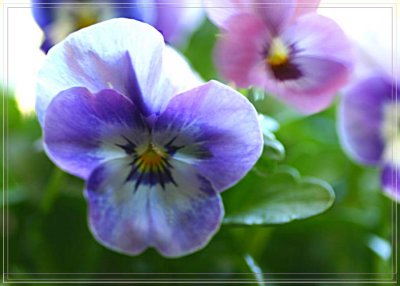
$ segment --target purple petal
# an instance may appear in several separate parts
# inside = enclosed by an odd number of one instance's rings
[[[212,81],[197,88],[176,96],[172,99],[164,112],[155,124],[153,132],[153,139],[157,144],[164,146],[172,144],[179,149],[173,156],[178,160],[194,164],[199,173],[210,181],[216,190],[222,191],[238,182],[252,167],[260,156],[262,149],[262,136],[255,109],[243,96],[230,88],[219,83]]]
[[[162,63],[164,44],[162,37],[155,29],[148,25],[134,20],[122,19],[113,19],[86,28],[72,34],[59,44],[53,47],[48,54],[46,61],[38,75],[37,96],[36,108],[39,120],[42,124],[46,109],[52,98],[62,91],[77,86],[86,87],[90,92],[95,93],[103,89],[111,88],[133,100],[145,115],[159,112],[172,95],[172,87],[162,70]]]
[[[60,168],[70,173],[85,179],[96,166],[105,160],[125,155],[125,151],[116,144],[124,144],[124,137],[138,144],[145,140],[148,132],[139,111],[129,99],[112,90],[103,90],[96,94],[91,94],[86,88],[72,88],[58,94],[50,104],[44,122],[44,141],[48,155]]]
[[[175,45],[183,46],[192,32],[199,27],[204,17],[204,12],[201,7],[201,2],[196,4],[195,2],[186,0],[180,1],[178,5],[171,4],[171,1],[165,0],[158,0],[156,8],[157,14],[157,18],[154,27],[161,32],[166,42]]]
[[[308,57],[299,57],[292,60],[293,65],[298,69],[300,74],[296,79],[282,80],[275,79],[273,74],[266,75],[261,66],[258,70],[254,69],[252,75],[253,82],[258,86],[264,87],[267,91],[275,96],[289,105],[306,114],[309,114],[321,111],[330,105],[339,87],[346,83],[348,78],[348,67],[339,62],[316,58]],[[290,77],[290,70],[281,72],[285,73]],[[284,74],[279,74],[282,78]]]
[[[251,14],[242,14],[231,17],[228,24],[229,28],[229,32],[223,33],[217,44],[215,52],[215,62],[222,75],[225,79],[234,81],[237,86],[246,88],[253,83],[251,76],[252,69],[259,64],[264,62],[264,51],[268,45],[271,39],[270,35],[263,22],[257,17]]]
[[[173,169],[174,184],[168,184],[164,190],[159,186],[142,185],[136,190],[134,181],[125,181],[129,173],[130,163],[129,159],[118,159],[107,162],[96,169],[92,174],[87,185],[86,196],[89,203],[89,221],[93,234],[100,243],[114,250],[133,255],[140,253],[148,247],[155,247],[163,256],[174,257],[186,255],[205,246],[219,227],[223,216],[223,207],[220,197],[212,188],[209,182],[197,174],[190,165],[174,161],[170,162]]]
[[[314,13],[310,13],[299,18],[290,26],[284,31],[281,37],[287,45],[294,46],[295,51],[294,52],[296,57],[311,57],[324,59],[339,62],[351,68],[353,64],[353,53],[351,44],[339,26],[332,20],[323,16]]]
[[[397,201],[398,202],[400,202],[400,192],[399,188],[400,178],[400,172],[399,167],[391,164],[385,164],[382,171],[381,177],[381,181],[384,192],[391,198]]]
[[[358,83],[344,93],[338,115],[338,125],[341,142],[345,149],[353,159],[361,163],[374,165],[379,163],[382,159],[384,144],[381,131],[384,115],[384,107],[385,103],[390,102],[392,93],[392,85],[384,78],[376,76],[362,81]]]

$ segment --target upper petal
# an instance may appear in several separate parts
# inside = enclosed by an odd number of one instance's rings
[[[233,0],[214,1],[210,0],[204,2],[208,16],[213,23],[225,30],[231,30],[231,25],[228,24],[231,18],[241,14],[245,14],[248,13],[253,15],[253,17],[258,17],[263,21],[270,32],[277,35],[285,26],[293,16],[296,8],[296,0],[290,0],[283,3],[279,0],[264,2],[253,1]],[[304,13],[308,10],[298,8],[298,14]]]
[[[376,76],[364,80],[356,84],[352,87],[344,92],[338,115],[338,129],[342,145],[351,157],[358,162],[365,164],[378,164],[382,159],[382,155],[384,146],[384,142],[382,136],[382,130],[384,114],[384,105],[391,100],[392,90],[391,84],[383,77]]]
[[[103,89],[111,88],[133,100],[145,115],[159,112],[172,95],[172,87],[163,72],[162,62],[164,46],[163,38],[154,28],[148,25],[134,20],[122,19],[113,19],[83,29],[72,34],[51,49],[43,66],[38,75],[36,108],[39,120],[42,124],[48,104],[58,93],[69,88],[78,86],[87,88],[90,92],[95,93]]]
[[[111,158],[125,156],[125,151],[117,145],[125,144],[127,139],[134,143],[139,144],[146,140],[147,128],[138,110],[130,100],[112,90],[103,90],[96,94],[92,94],[86,88],[72,88],[58,94],[50,104],[44,121],[44,142],[48,156],[62,169],[81,178],[87,179],[92,170],[102,162]]]
[[[196,173],[193,167],[176,161],[170,161],[174,183],[169,183],[163,188],[159,185],[144,184],[136,188],[136,181],[127,180],[131,167],[129,158],[121,159],[111,160],[100,166],[92,173],[86,187],[86,197],[89,203],[89,221],[92,232],[98,241],[109,248],[128,254],[134,255],[140,253],[148,247],[155,247],[163,256],[172,257],[186,255],[205,246],[219,227],[223,216],[223,207],[220,197],[213,189],[208,181]]]
[[[254,83],[250,75],[254,66],[264,62],[264,53],[271,39],[271,36],[262,20],[251,14],[242,14],[231,17],[228,23],[229,27],[229,31],[223,33],[217,43],[215,51],[215,60],[217,67],[224,78],[233,82],[240,87],[246,88],[250,85]],[[263,75],[266,75],[264,70]]]
[[[243,177],[252,167],[260,156],[262,149],[262,136],[255,109],[244,96],[230,88],[217,82],[211,81],[199,87],[176,96],[172,99],[167,107],[155,124],[153,132],[153,141],[162,146],[172,146],[178,149],[173,157],[189,164],[193,164],[201,175],[208,179],[219,192],[233,185]]]
[[[185,0],[178,1],[174,4],[167,0],[158,0],[156,8],[157,12],[157,18],[154,27],[161,32],[164,37],[166,42],[175,45],[183,46],[192,32],[199,27],[204,17],[204,12],[201,7],[202,5],[201,1]]]
[[[297,0],[296,3],[295,10],[292,16],[292,21],[293,21],[297,18],[305,14],[315,12],[317,9],[320,3],[320,0]]]
[[[228,23],[229,18],[238,14],[245,12],[252,12],[252,2],[243,0],[217,0],[219,1],[211,0],[204,0],[203,3],[209,18],[214,24],[221,28],[226,30],[230,29]]]

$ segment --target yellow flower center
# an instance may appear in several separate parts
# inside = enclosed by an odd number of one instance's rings
[[[98,22],[98,21],[99,16],[94,9],[79,9],[78,7],[75,17],[76,17],[75,22],[75,29],[78,30],[89,26],[94,24]]]
[[[139,155],[136,164],[141,172],[153,172],[159,170],[161,171],[166,167],[167,161],[166,161],[168,154],[164,151],[150,143],[145,151]]]
[[[266,60],[267,64],[273,67],[275,66],[279,66],[284,64],[288,61],[289,55],[289,50],[286,46],[282,41],[282,40],[278,38],[274,38],[271,43],[269,50],[269,52],[266,58]]]

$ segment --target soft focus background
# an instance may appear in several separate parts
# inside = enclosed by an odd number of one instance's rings
[[[281,128],[274,134],[286,149],[285,158],[279,164],[296,168],[302,176],[310,176],[326,180],[334,188],[336,200],[332,208],[321,215],[304,220],[276,226],[262,226],[244,227],[223,225],[219,232],[203,250],[179,259],[164,259],[152,249],[137,257],[130,257],[110,251],[97,243],[88,229],[86,218],[86,204],[82,195],[83,182],[61,171],[50,162],[41,148],[41,130],[33,112],[35,75],[45,55],[39,49],[42,35],[32,18],[30,9],[23,5],[19,8],[8,8],[6,19],[7,34],[2,46],[3,52],[2,86],[6,89],[3,97],[4,155],[4,189],[7,193],[2,202],[6,215],[4,236],[8,237],[5,244],[6,272],[13,273],[10,277],[25,278],[90,279],[121,278],[121,275],[104,273],[186,273],[190,274],[126,275],[125,278],[181,278],[260,279],[258,272],[264,272],[265,279],[335,279],[352,280],[394,279],[392,273],[398,272],[396,232],[398,217],[395,204],[381,193],[378,169],[357,165],[348,158],[340,146],[336,129],[336,110],[340,96],[328,110],[312,116],[304,117],[288,109],[270,97],[261,100],[254,94],[245,92],[260,112],[277,120]],[[346,32],[382,54],[382,64],[391,63],[392,20],[391,8],[377,8],[372,5],[336,5],[323,3],[319,12],[335,18]],[[218,78],[212,59],[212,51],[218,30],[205,18],[203,23],[194,34],[182,52],[205,80]],[[262,182],[248,178],[223,194],[224,203],[227,209],[241,208],[240,196],[257,197],[257,190],[268,184],[268,179]],[[194,273],[225,273],[218,276],[214,274],[200,275]]]

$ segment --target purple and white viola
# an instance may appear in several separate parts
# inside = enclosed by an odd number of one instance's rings
[[[222,76],[227,80],[233,81],[237,86],[244,88],[251,86],[262,88],[286,103],[304,113],[312,113],[320,111],[330,104],[337,90],[346,83],[352,66],[352,57],[351,46],[343,32],[335,22],[325,17],[314,13],[320,1],[275,1],[264,3],[257,1],[243,1],[226,0],[222,1],[206,1],[208,17],[221,29],[221,36],[217,43],[215,53],[215,62]]]
[[[149,247],[155,247],[163,256],[174,257],[185,255],[204,247],[220,226],[224,211],[219,193],[238,182],[252,167],[262,152],[262,136],[255,109],[241,94],[226,86],[214,81],[202,83],[179,54],[165,45],[161,34],[149,25],[134,20],[122,19],[113,19],[83,29],[72,34],[49,51],[44,65],[39,73],[37,92],[37,114],[43,129],[45,150],[54,163],[67,172],[86,180],[85,196],[89,205],[89,222],[92,233],[100,243],[114,250],[131,255],[140,253]]]
[[[381,75],[370,76],[357,82],[344,92],[338,116],[338,126],[341,142],[350,157],[361,164],[379,166],[381,169],[381,184],[385,193],[396,201],[400,202],[400,190],[398,185],[400,181],[400,128],[400,121],[399,104],[397,100],[396,81],[382,73]]]

